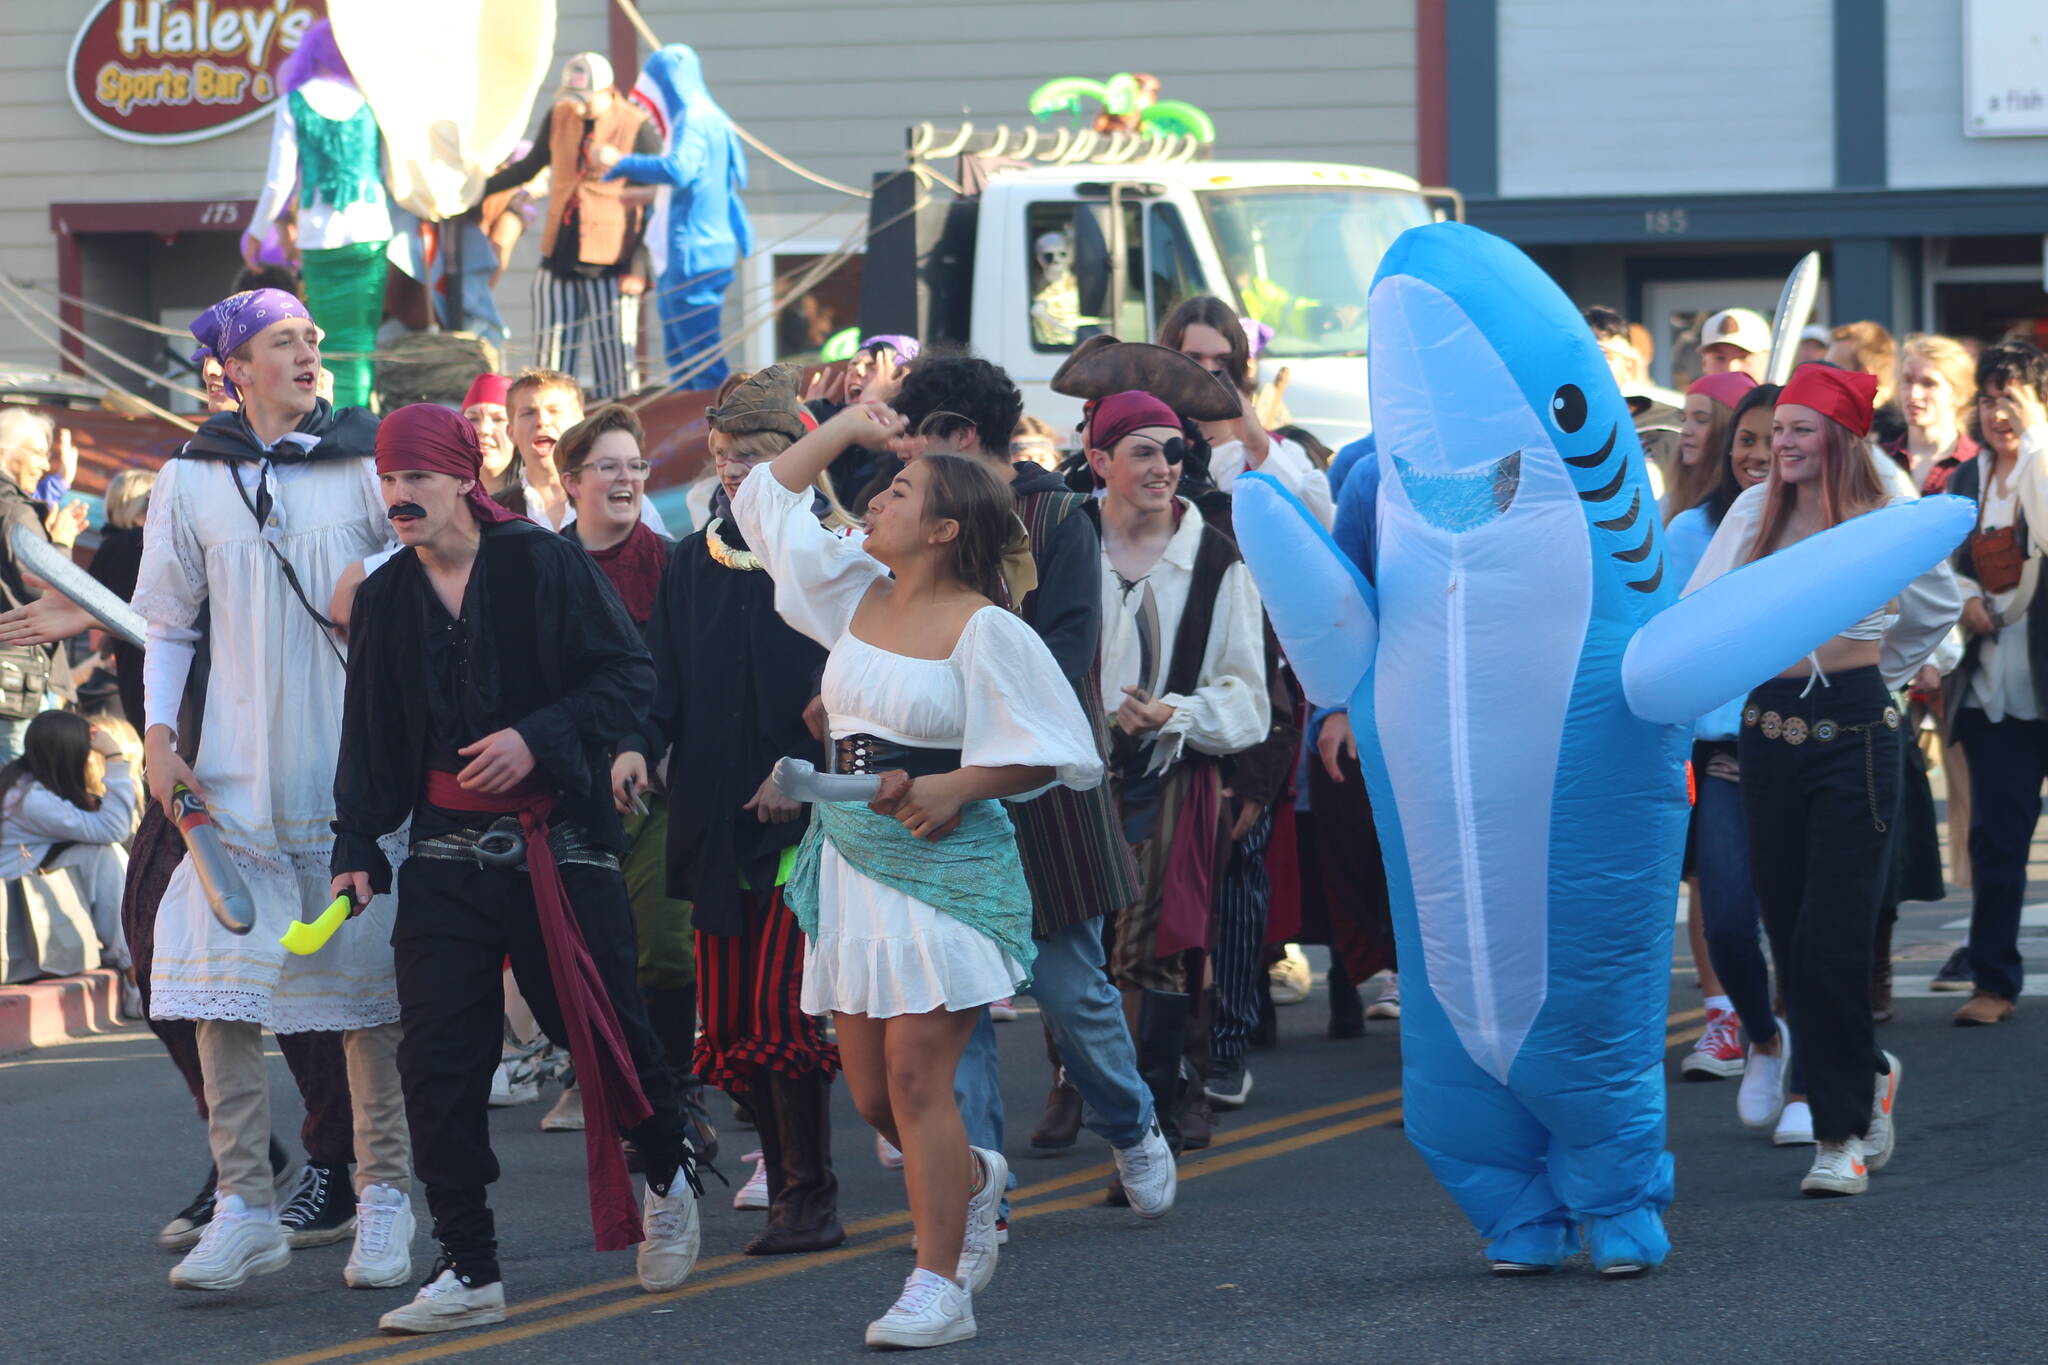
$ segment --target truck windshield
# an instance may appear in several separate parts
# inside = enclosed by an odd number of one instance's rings
[[[1371,282],[1383,254],[1401,232],[1433,219],[1422,196],[1399,190],[1332,186],[1205,190],[1200,194],[1244,315],[1275,328],[1265,356],[1275,359],[1364,354],[1367,340],[1367,301]]]

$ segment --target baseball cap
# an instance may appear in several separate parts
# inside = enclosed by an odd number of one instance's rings
[[[1770,327],[1764,318],[1751,309],[1732,308],[1719,311],[1709,316],[1702,325],[1699,343],[1701,348],[1717,344],[1729,344],[1751,353],[1764,353],[1769,351],[1771,343]]]
[[[615,79],[613,68],[602,54],[592,51],[573,54],[564,64],[556,99],[572,99],[582,104],[596,91],[611,87]]]

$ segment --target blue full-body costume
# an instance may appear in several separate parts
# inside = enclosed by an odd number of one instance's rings
[[[1660,1264],[1670,1247],[1660,1216],[1673,1197],[1663,1076],[1673,913],[1687,810],[1685,763],[1693,718],[1780,671],[1938,560],[1968,528],[1968,512],[1928,502],[1872,513],[1729,575],[1681,602],[1629,412],[1577,310],[1549,278],[1509,243],[1455,223],[1409,230],[1387,253],[1370,295],[1374,449],[1347,483],[1338,529],[1356,565],[1273,480],[1247,474],[1236,489],[1236,531],[1279,636],[1313,702],[1349,707],[1385,859],[1402,975],[1403,1100],[1407,1134],[1506,1270],[1557,1266],[1583,1238],[1597,1268],[1620,1273]],[[1841,584],[1841,592],[1813,592],[1816,566]]]
[[[623,156],[606,177],[659,186],[645,235],[653,259],[663,330],[665,359],[671,380],[683,379],[693,388],[716,388],[729,374],[726,358],[708,359],[719,340],[722,304],[738,261],[753,252],[754,233],[741,196],[748,182],[745,152],[730,120],[705,87],[699,57],[687,44],[667,44],[649,58],[631,96],[647,112],[665,141],[662,154]]]

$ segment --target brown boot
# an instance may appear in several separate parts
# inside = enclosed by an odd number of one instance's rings
[[[1876,931],[1870,992],[1872,1017],[1875,1023],[1889,1023],[1893,1018],[1892,941],[1896,918],[1881,915]]]
[[[1070,1148],[1076,1143],[1082,1123],[1082,1101],[1076,1089],[1069,1083],[1062,1067],[1057,1072],[1046,1102],[1046,1108],[1037,1126],[1030,1135],[1029,1144],[1033,1149],[1052,1150]]]
[[[770,1205],[767,1228],[745,1247],[746,1255],[771,1255],[817,1251],[839,1246],[847,1239],[836,1210],[837,1182],[830,1163],[829,1078],[815,1073],[796,1079],[773,1073],[756,1091],[756,1113],[764,1139],[763,1152],[769,1160]],[[774,1148],[769,1147],[767,1114],[773,1110]]]
[[[1958,1026],[1982,1026],[2000,1023],[2012,1017],[2016,1011],[2016,1002],[1993,992],[1977,989],[1972,996],[1953,1016],[1953,1023]]]

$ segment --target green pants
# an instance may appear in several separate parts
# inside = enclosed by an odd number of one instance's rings
[[[368,406],[373,390],[374,362],[371,357],[382,318],[387,269],[385,240],[302,252],[301,263],[306,307],[323,333],[323,364],[334,374],[334,407]]]
[[[677,990],[692,987],[696,978],[691,903],[665,895],[665,854],[667,815],[665,798],[658,793],[643,793],[648,815],[625,815],[623,822],[630,849],[622,867],[636,918],[639,948],[638,981],[643,990]]]

